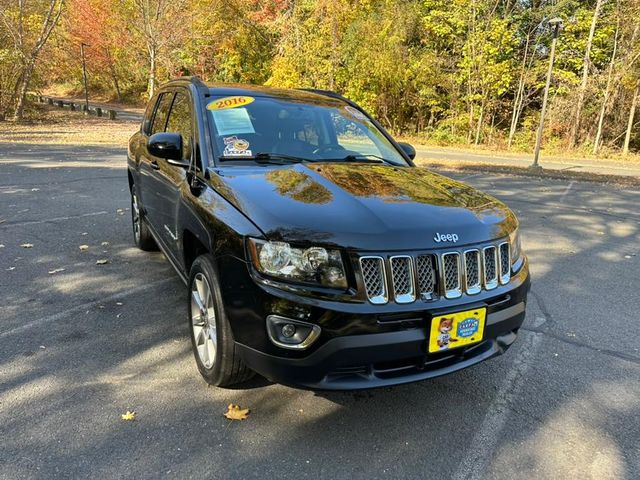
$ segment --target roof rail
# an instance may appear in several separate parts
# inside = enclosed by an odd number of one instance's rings
[[[317,89],[309,88],[300,88],[299,90],[310,92],[336,99],[341,100],[356,108],[360,109],[360,107],[352,101],[335,92],[328,90]]]
[[[199,76],[195,75],[193,76],[188,77],[193,84],[198,87],[202,87],[207,88],[207,85],[203,82]]]
[[[204,93],[208,93],[208,88],[206,84],[197,76],[183,76],[181,77],[177,77],[169,80],[166,84],[180,84],[184,85],[186,83],[192,84],[197,90]]]

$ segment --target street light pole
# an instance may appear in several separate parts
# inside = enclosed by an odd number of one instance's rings
[[[84,90],[85,96],[85,113],[88,114],[89,110],[88,90],[87,83],[87,78],[86,65],[84,47],[89,47],[90,45],[81,42],[81,52],[83,71]]]
[[[555,50],[558,37],[560,30],[562,27],[562,19],[558,18],[549,19],[549,24],[553,29],[553,36],[550,54],[550,58],[545,87],[542,106],[537,134],[533,163],[529,168],[536,169],[541,169],[539,162],[540,151],[543,132],[544,119],[546,111],[549,91],[555,58]]]

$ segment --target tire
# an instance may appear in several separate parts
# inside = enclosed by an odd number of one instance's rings
[[[140,212],[139,203],[137,197],[135,185],[131,184],[131,205],[132,225],[134,241],[137,247],[144,251],[154,251],[158,249],[158,247],[151,233]]]
[[[188,324],[190,332],[192,348],[198,369],[200,373],[207,383],[221,387],[229,386],[249,380],[254,374],[242,361],[236,348],[231,328],[225,313],[219,286],[219,275],[213,258],[209,253],[198,257],[194,262],[190,271],[188,294]]]

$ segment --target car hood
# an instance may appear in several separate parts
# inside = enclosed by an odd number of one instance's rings
[[[381,251],[451,247],[451,243],[436,242],[434,238],[439,234],[454,234],[458,236],[457,246],[487,241],[506,236],[517,226],[517,219],[506,206],[497,200],[464,184],[421,168],[361,163],[327,163],[316,164],[224,166],[211,171],[211,183],[214,188],[260,228],[268,239],[296,243],[331,245],[362,250]]]

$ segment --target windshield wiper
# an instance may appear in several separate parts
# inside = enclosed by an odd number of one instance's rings
[[[272,153],[266,153],[262,152],[251,156],[221,156],[217,158],[222,162],[229,161],[253,161],[257,163],[287,164],[294,163],[298,163],[306,161],[312,161],[314,160],[284,154]]]
[[[396,165],[395,163],[388,160],[380,156],[373,154],[351,154],[341,158],[323,159],[318,161],[338,162],[342,161],[347,162],[378,163],[382,163],[387,164]]]

